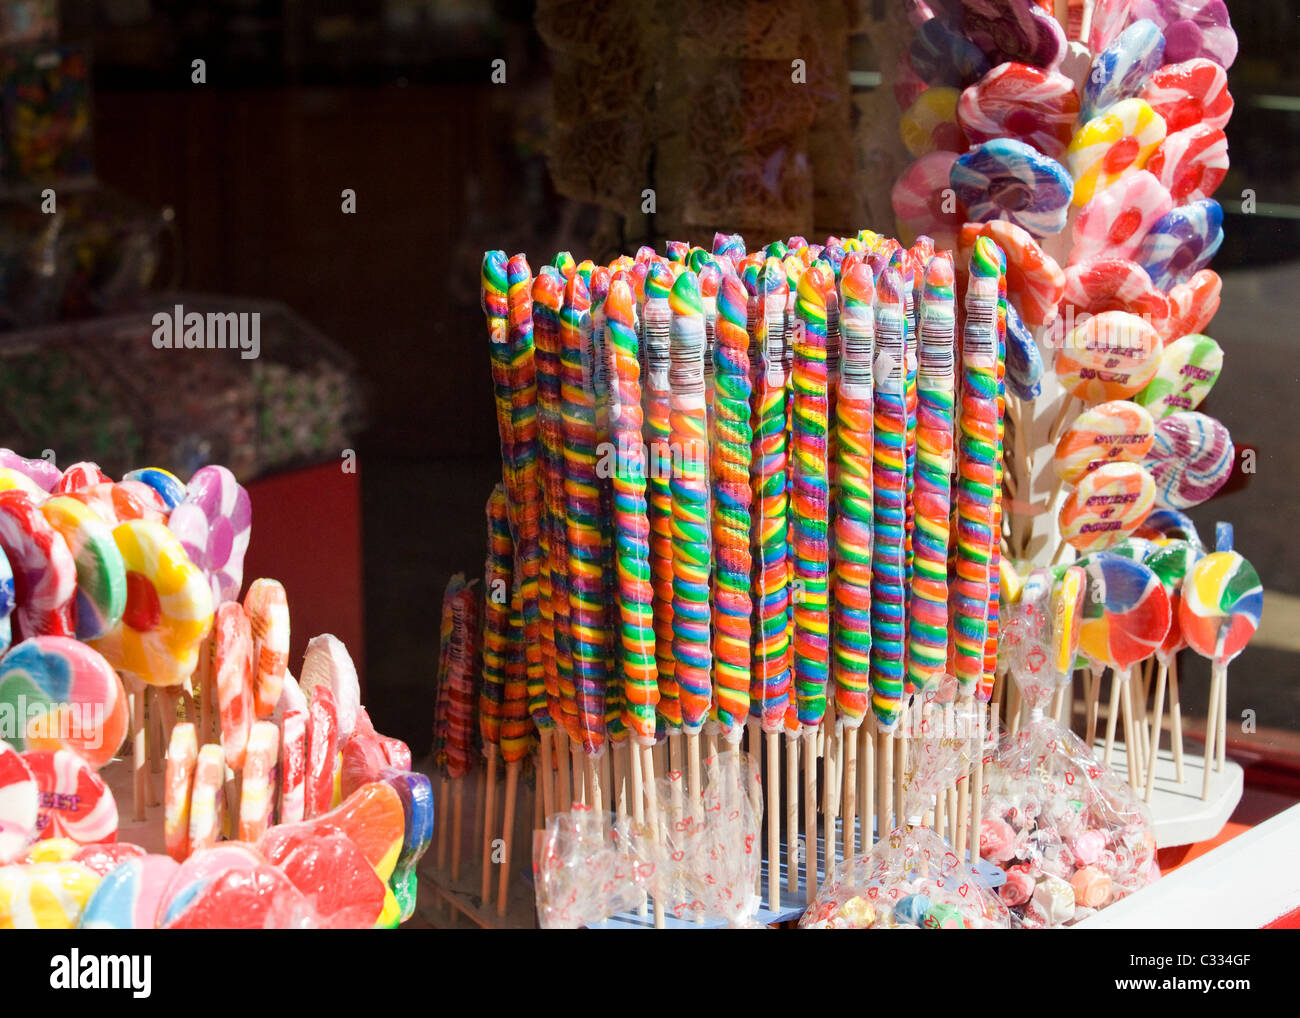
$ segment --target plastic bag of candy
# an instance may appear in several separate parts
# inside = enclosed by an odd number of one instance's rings
[[[533,869],[539,922],[543,929],[573,929],[596,924],[617,913],[635,907],[642,900],[648,881],[655,876],[655,866],[646,849],[636,849],[641,837],[633,832],[630,820],[616,820],[612,814],[597,812],[577,803],[566,813],[556,813],[548,818],[544,829],[535,833],[533,847]]]
[[[981,858],[1004,869],[1008,878],[998,892],[1020,927],[1041,928],[1072,925],[1160,877],[1149,811],[1131,788],[1100,762],[1080,738],[1045,715],[1044,706],[1069,673],[1078,639],[1072,608],[1082,602],[1082,586],[1070,575],[1056,581],[1031,574],[1020,603],[1012,607],[1003,642],[1003,659],[1029,707],[1029,722],[1021,731],[1004,737],[984,769],[984,814],[980,828]]]
[[[760,866],[759,837],[762,807],[758,765],[749,755],[732,750],[706,759],[702,798],[693,810],[682,775],[676,772],[656,783],[661,854],[653,891],[668,912],[682,920],[704,922],[721,919],[734,927],[752,926],[761,901],[757,891]]]
[[[870,851],[839,864],[798,923],[800,928],[817,929],[1007,929],[1011,923],[1007,906],[973,872],[941,836],[922,823],[931,823],[938,794],[965,776],[990,741],[983,706],[972,698],[956,699],[956,679],[944,675],[914,697],[901,722],[909,727],[908,758],[904,779],[903,814],[909,821],[881,838]]]

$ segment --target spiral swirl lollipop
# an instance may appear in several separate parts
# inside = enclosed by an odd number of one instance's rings
[[[541,532],[546,544],[546,571],[542,576],[549,585],[550,597],[543,602],[550,616],[551,652],[545,655],[544,685],[547,708],[544,717],[535,709],[531,712],[541,731],[567,725],[566,718],[575,716],[568,581],[562,407],[560,380],[562,346],[560,325],[564,286],[558,270],[548,265],[540,271],[534,283],[534,322],[544,497],[548,526]]]
[[[1069,146],[1066,161],[1074,181],[1073,202],[1079,206],[1086,205],[1095,195],[1111,186],[1130,170],[1141,170],[1166,136],[1166,126],[1162,118],[1142,99],[1128,98],[1115,103],[1087,122],[1077,131]]]
[[[671,494],[672,458],[670,442],[670,339],[672,315],[668,300],[674,277],[666,262],[656,260],[651,262],[645,282],[645,303],[643,329],[646,373],[644,386],[648,463],[648,497],[654,618],[656,638],[656,665],[660,695],[658,711],[670,733],[681,730],[682,716],[673,652],[672,498]]]
[[[1002,501],[1004,474],[1005,397],[1007,319],[1010,306],[1008,298],[1008,262],[1006,250],[999,246],[1000,257],[998,283],[996,391],[997,437],[993,499],[993,530],[994,538],[991,549],[987,593],[987,628],[984,658],[984,671],[979,693],[981,701],[986,702],[991,699],[997,664],[997,649],[1000,619],[1001,540],[1003,517]]]
[[[874,286],[870,265],[858,259],[842,273],[840,291],[843,353],[836,410],[838,473],[835,494],[834,619],[834,676],[837,713],[847,728],[857,730],[866,714],[870,697],[872,538],[872,444],[874,329]]]
[[[1228,664],[1242,651],[1259,626],[1262,612],[1262,587],[1255,568],[1237,552],[1217,551],[1206,555],[1194,565],[1184,581],[1179,621],[1188,646],[1212,662],[1212,676],[1206,734],[1205,774],[1203,780],[1202,799],[1208,798],[1211,776],[1210,758],[1217,743],[1217,770],[1223,771],[1226,749]]]
[[[502,250],[484,252],[481,270],[481,303],[487,322],[491,369],[501,452],[504,470],[510,470],[514,452],[511,418],[510,362],[508,336],[508,302],[507,257]]]
[[[871,590],[871,683],[873,712],[882,729],[890,732],[898,722],[904,683],[906,574],[905,547],[906,509],[906,429],[905,308],[902,279],[896,269],[885,267],[876,282],[874,400],[872,585]]]
[[[514,547],[509,528],[507,494],[503,484],[494,487],[487,504],[488,534],[488,552],[485,575],[482,651],[482,683],[480,687],[478,704],[479,728],[485,749],[499,746],[502,708],[509,650],[512,578]]]
[[[1155,503],[1162,508],[1181,510],[1192,508],[1212,498],[1230,477],[1235,459],[1235,449],[1229,432],[1221,422],[1195,411],[1183,411],[1166,416],[1155,425],[1153,442],[1144,462],[1150,471],[1156,487]]]
[[[832,284],[822,267],[815,265],[801,276],[796,299],[796,330],[794,334],[792,479],[792,545],[795,581],[802,586],[794,604],[794,678],[798,717],[802,725],[809,728],[819,725],[825,712],[829,648],[828,556],[827,519],[829,502],[827,448],[826,343],[826,291]]]
[[[716,706],[713,713],[730,743],[739,742],[749,708],[751,647],[751,558],[750,535],[752,493],[750,486],[752,430],[750,420],[749,336],[747,330],[747,301],[743,282],[734,274],[722,279],[714,351],[714,406],[710,447],[713,483],[713,541],[715,568],[713,603],[713,650]]]
[[[970,695],[982,680],[988,627],[988,596],[994,535],[994,492],[996,487],[998,334],[997,327],[998,289],[1002,255],[996,244],[987,237],[979,237],[971,255],[962,348],[962,389],[958,422],[955,577],[949,587],[950,641],[950,670],[958,680],[962,694]]]
[[[1155,285],[1162,290],[1170,290],[1177,285],[1188,281],[1208,264],[1223,242],[1223,209],[1214,199],[1201,199],[1173,209],[1152,225],[1133,258],[1147,271]]]
[[[597,450],[595,403],[592,387],[589,292],[577,271],[566,283],[561,320],[561,388],[568,555],[570,621],[571,625],[575,714],[570,717],[570,737],[592,756],[604,748],[606,669],[603,602],[604,596],[598,486],[596,474]]]
[[[907,688],[922,689],[946,666],[948,581],[947,556],[950,522],[950,482],[953,460],[955,296],[953,260],[947,251],[932,258],[925,270],[920,316],[916,469],[914,502],[915,510],[914,549],[910,596],[907,657]]]
[[[905,402],[907,414],[906,455],[905,579],[910,586],[912,570],[914,514],[918,349],[918,309],[915,291],[915,269],[910,253],[899,247],[890,255],[890,265],[899,272],[904,294],[905,352]]]
[[[1053,159],[1060,160],[1066,151],[1079,111],[1080,102],[1072,81],[1061,73],[1019,63],[1003,63],[963,92],[957,106],[958,122],[972,143],[979,144],[1001,137],[1014,138],[1026,143]]]
[[[786,623],[789,603],[786,476],[787,462],[785,371],[785,306],[789,288],[785,272],[777,257],[767,258],[758,279],[752,348],[759,358],[754,367],[753,449],[751,475],[756,539],[754,673],[750,688],[751,710],[760,716],[764,733],[780,731],[790,699],[790,649]]]
[[[1140,95],[1166,122],[1168,132],[1173,133],[1201,124],[1220,130],[1224,130],[1233,112],[1234,100],[1227,87],[1227,74],[1222,66],[1206,58],[1195,58],[1160,68],[1147,78]]]
[[[1139,20],[1130,25],[1108,46],[1094,57],[1084,88],[1080,119],[1087,122],[1116,102],[1137,95],[1150,75],[1162,65],[1165,51],[1165,39],[1159,28],[1150,20]]]
[[[711,702],[711,669],[709,589],[708,460],[703,361],[705,340],[703,311],[697,275],[687,270],[678,277],[669,296],[672,314],[670,383],[671,389],[670,442],[676,461],[672,474],[673,653],[684,728],[688,735],[700,732]]]
[[[649,554],[649,528],[646,498],[646,456],[642,433],[643,427],[634,299],[629,283],[615,276],[606,301],[607,355],[611,364],[609,372],[611,437],[616,451],[613,498],[621,651],[624,723],[641,746],[654,744],[659,693],[655,659],[655,640]]]

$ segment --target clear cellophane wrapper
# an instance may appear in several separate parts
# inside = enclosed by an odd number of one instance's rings
[[[956,680],[945,676],[915,696],[901,723],[909,726],[908,761],[904,777],[904,813],[910,823],[887,834],[867,853],[842,862],[820,888],[813,903],[798,922],[801,929],[884,929],[907,928],[968,929],[1007,929],[1011,923],[1008,910],[996,894],[983,884],[937,832],[919,824],[930,816],[937,795],[968,774],[977,756],[989,745],[988,722],[982,718],[983,707],[972,698],[955,699]]]
[[[542,929],[573,929],[593,925],[640,904],[655,873],[654,851],[642,842],[644,833],[634,831],[630,821],[577,804],[569,812],[552,814],[543,830],[534,833],[533,866],[538,917]]]
[[[761,790],[758,765],[749,755],[732,750],[705,760],[703,795],[698,807],[692,811],[683,776],[675,772],[655,783],[660,825],[658,844],[661,853],[652,890],[667,912],[682,920],[704,922],[724,920],[731,927],[753,926],[760,903],[758,888],[760,861]]]
[[[1038,611],[1015,611],[1007,624],[1000,655],[1020,688],[1030,712],[1028,724],[1018,733],[1004,737],[984,768],[985,795],[980,835],[981,858],[1004,869],[1008,879],[998,891],[1018,926],[1041,928],[1072,925],[1160,878],[1150,814],[1135,791],[1097,759],[1081,739],[1044,714],[1045,704],[1066,679],[1053,669],[1042,651],[1046,622]]]

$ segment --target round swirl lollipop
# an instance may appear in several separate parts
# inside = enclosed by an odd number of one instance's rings
[[[126,698],[120,678],[100,654],[85,644],[67,637],[41,636],[22,641],[0,660],[0,707],[6,706],[25,726],[12,743],[19,749],[53,750],[68,749],[85,759],[93,768],[100,768],[111,760],[125,739],[128,721]]]
[[[203,574],[189,559],[177,538],[161,524],[142,521],[129,521],[116,527],[113,534],[127,570],[127,602],[120,624],[106,636],[93,644],[116,669],[131,673],[150,685],[178,685],[194,674],[200,642],[210,629],[213,611],[212,594]]]
[[[1165,38],[1154,22],[1143,19],[1132,23],[1109,45],[1095,56],[1084,88],[1080,119],[1086,122],[1116,102],[1138,95],[1149,76],[1163,64]]]
[[[1029,0],[963,0],[961,22],[966,35],[996,64],[1014,61],[1045,68],[1054,68],[1059,65],[1067,49],[1065,31],[1050,12]]]
[[[933,152],[913,162],[900,176],[891,190],[891,204],[897,220],[900,235],[909,238],[926,233],[940,240],[955,241],[963,217],[960,210],[948,208],[943,192],[948,187],[954,164],[959,156],[953,152]]]
[[[1149,472],[1137,463],[1113,462],[1102,466],[1084,476],[1062,506],[1059,519],[1060,529],[1064,540],[1085,554],[1106,549],[1133,532],[1151,510],[1155,496],[1155,486]]]
[[[1134,534],[1159,542],[1171,540],[1185,540],[1200,548],[1204,546],[1190,517],[1178,510],[1162,509],[1154,509]]]
[[[150,467],[132,470],[123,476],[123,481],[132,481],[145,484],[156,492],[169,512],[174,509],[185,499],[186,487],[175,475],[161,468]]]
[[[1180,616],[1184,581],[1198,560],[1204,556],[1204,551],[1199,545],[1187,540],[1175,539],[1157,546],[1145,561],[1164,587],[1170,599],[1172,616],[1169,630],[1156,653],[1160,662],[1166,665],[1177,652],[1188,645],[1183,633]]]
[[[1209,336],[1193,334],[1181,337],[1163,348],[1155,376],[1142,391],[1133,397],[1134,402],[1147,408],[1157,420],[1178,412],[1194,410],[1203,402],[1220,375],[1223,364],[1223,353],[1219,345]]]
[[[1034,338],[1013,306],[1008,305],[1007,311],[1006,360],[1006,383],[1021,400],[1032,401],[1041,393],[1041,380],[1044,368],[1042,357]]]
[[[1165,294],[1155,288],[1147,272],[1135,263],[1124,259],[1101,257],[1090,261],[1071,265],[1064,273],[1064,303],[1074,308],[1076,317],[1081,313],[1098,314],[1110,311],[1124,311],[1145,318],[1158,330],[1169,314],[1169,301]]]
[[[1151,415],[1139,405],[1123,400],[1116,400],[1097,405],[1081,413],[1061,438],[1054,453],[1053,464],[1058,476],[1068,484],[1077,484],[1083,477],[1102,466],[1114,462],[1140,462],[1150,448],[1153,440],[1154,424]]]
[[[1235,450],[1228,429],[1220,422],[1203,414],[1193,411],[1175,413],[1156,423],[1153,444],[1144,462],[1156,483],[1156,504],[1162,508],[1187,509],[1207,501],[1225,484],[1232,472]]]
[[[1262,611],[1262,587],[1255,568],[1237,552],[1208,553],[1193,566],[1183,585],[1179,621],[1188,646],[1216,664],[1225,666],[1241,653],[1259,625]]]
[[[104,636],[119,622],[126,603],[126,574],[121,555],[113,539],[111,529],[84,503],[70,496],[57,496],[44,501],[40,509],[47,522],[63,537],[73,557],[76,575],[76,594],[75,629],[78,640],[89,640]]]
[[[54,490],[62,473],[53,463],[45,459],[29,459],[7,448],[0,448],[0,468],[11,469],[23,474],[35,482],[40,489],[48,493]]]
[[[1176,285],[1169,291],[1170,315],[1159,329],[1166,344],[1185,335],[1202,333],[1218,311],[1221,301],[1222,282],[1217,273],[1209,269],[1203,269],[1192,276],[1187,282]]]
[[[178,538],[193,562],[207,573],[210,578],[215,605],[236,599],[242,585],[243,563],[251,528],[251,505],[247,493],[227,468],[213,465],[202,468],[190,479],[185,500],[173,511],[166,525]]]
[[[1067,149],[1066,163],[1074,180],[1073,202],[1080,206],[1087,204],[1095,195],[1120,180],[1125,173],[1143,168],[1151,155],[1166,137],[1165,123],[1144,100],[1134,98],[1118,101],[1080,127]]]
[[[17,606],[13,613],[19,638],[41,635],[73,636],[75,632],[75,613],[76,572],[74,560],[63,537],[52,528],[30,497],[23,490],[0,491],[0,546],[12,566]]]
[[[37,835],[38,789],[33,774],[18,751],[0,739],[0,866],[11,862],[23,853]]]
[[[900,135],[907,150],[914,157],[937,151],[964,151],[968,146],[967,139],[957,121],[957,105],[960,94],[955,88],[935,87],[922,92],[901,117],[899,125]]]
[[[90,462],[80,462],[72,465],[64,470],[53,493],[61,494],[81,490],[102,483],[111,483],[111,478],[104,474],[97,464]]]
[[[1042,248],[1026,230],[1009,222],[998,221],[986,224],[979,233],[991,239],[1001,247],[1007,258],[1006,277],[1008,298],[1024,323],[1031,327],[1046,326],[1056,318],[1058,306],[1065,289],[1065,275],[1056,261],[1044,252]]]
[[[1079,651],[1097,667],[1107,667],[1123,672],[1155,652],[1168,632],[1171,620],[1170,600],[1159,580],[1146,564],[1108,553],[1099,553],[1088,558],[1083,567],[1087,575],[1088,590],[1084,605],[1079,644]]]
[[[988,70],[990,63],[981,48],[965,36],[949,27],[940,18],[930,18],[919,27],[908,51],[910,69],[923,81],[932,86],[948,86],[960,88],[978,79]]]
[[[951,170],[950,183],[958,199],[972,220],[983,222],[1005,218],[1039,237],[1059,232],[1064,228],[1072,195],[1070,175],[1060,164],[1022,142],[1007,138],[999,138],[985,143],[958,157]]]
[[[1125,175],[1110,187],[1096,194],[1081,210],[1073,226],[1073,244],[1069,260],[1072,265],[1101,257],[1129,259],[1135,255],[1142,241],[1154,224],[1174,208],[1173,198],[1156,177],[1146,170],[1140,170]]]
[[[1234,101],[1227,87],[1227,74],[1222,66],[1204,57],[1162,67],[1149,77],[1140,95],[1165,119],[1168,132],[1174,133],[1199,124],[1224,130],[1233,112]]]
[[[1128,312],[1108,311],[1086,320],[1071,332],[1057,356],[1055,370],[1066,391],[1090,403],[1129,396],[1141,390],[1155,374],[1160,352],[1160,337],[1149,323]]]
[[[1163,30],[1166,40],[1165,58],[1170,64],[1201,57],[1213,60],[1226,69],[1232,66],[1238,51],[1238,43],[1224,0],[1133,0],[1129,15],[1133,19],[1150,19]]]
[[[962,92],[956,111],[958,123],[972,143],[979,144],[998,138],[1016,138],[1058,162],[1063,157],[1071,139],[1080,108],[1079,98],[1070,79],[1060,73],[1020,63],[1004,63],[993,69],[978,82]]]
[[[68,838],[80,844],[111,843],[117,840],[118,812],[112,791],[86,760],[69,750],[29,751],[22,755],[35,778],[40,794],[40,805],[37,823],[39,839]]]
[[[1223,210],[1214,199],[1201,199],[1172,210],[1155,223],[1144,239],[1134,259],[1146,269],[1157,287],[1167,290],[1189,279],[1208,264],[1223,242]]]
[[[1218,188],[1226,175],[1229,164],[1227,138],[1222,130],[1201,124],[1168,135],[1148,162],[1148,168],[1170,192],[1176,202],[1181,203],[1210,197]]]

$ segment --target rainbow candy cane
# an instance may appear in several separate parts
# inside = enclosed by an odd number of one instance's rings
[[[623,690],[623,723],[640,745],[654,745],[659,689],[656,670],[653,601],[649,557],[649,528],[646,498],[646,454],[643,440],[640,377],[634,296],[629,282],[619,274],[612,283],[606,301],[606,350],[609,363],[610,423],[616,458],[613,482],[613,508],[615,532],[615,568],[617,572]]]
[[[703,308],[696,274],[687,270],[679,275],[671,290],[670,443],[674,461],[671,480],[673,597],[672,602],[673,650],[683,726],[687,733],[699,733],[707,716],[711,700],[711,669],[709,592],[708,455],[703,361],[705,344]]]
[[[768,258],[758,276],[753,323],[754,417],[751,480],[756,511],[755,536],[758,560],[755,572],[755,623],[754,670],[750,688],[751,710],[760,717],[764,733],[781,731],[790,699],[790,649],[787,625],[789,586],[787,571],[787,494],[786,487],[787,445],[786,435],[785,306],[789,289],[785,271],[778,258]]]
[[[714,349],[714,404],[711,429],[713,546],[716,569],[713,598],[714,715],[729,742],[739,743],[749,709],[751,644],[751,567],[750,530],[752,494],[750,484],[752,428],[750,422],[751,390],[746,292],[740,278],[733,273],[723,277],[719,297]]]
[[[838,470],[835,497],[834,634],[834,669],[836,708],[846,728],[857,730],[867,713],[870,696],[871,604],[873,491],[872,474],[873,419],[874,299],[875,288],[869,263],[859,257],[843,267],[840,283],[840,321],[842,352],[836,409]]]
[[[949,662],[963,695],[973,694],[984,675],[984,657],[988,626],[988,598],[994,540],[994,496],[997,485],[997,315],[1000,250],[990,238],[979,237],[971,254],[962,349],[962,389],[959,422],[955,578],[949,589],[950,634]]]
[[[829,649],[829,609],[828,586],[829,552],[827,529],[829,502],[827,447],[826,292],[832,284],[829,274],[820,264],[805,270],[797,289],[793,371],[792,542],[795,580],[799,587],[794,603],[794,679],[798,719],[806,729],[818,726],[825,715]]]
[[[919,322],[919,356],[917,390],[916,466],[914,498],[913,569],[910,592],[907,663],[907,688],[910,693],[926,687],[932,678],[945,669],[948,638],[948,593],[947,554],[950,524],[950,491],[953,456],[955,297],[952,255],[946,251],[931,258],[924,271]]]
[[[874,480],[871,621],[872,639],[870,675],[873,711],[882,730],[891,732],[899,719],[903,689],[906,581],[905,538],[906,524],[906,441],[907,425],[906,392],[905,302],[902,277],[896,268],[886,266],[877,278],[875,324],[876,358],[875,371],[873,473]]]

